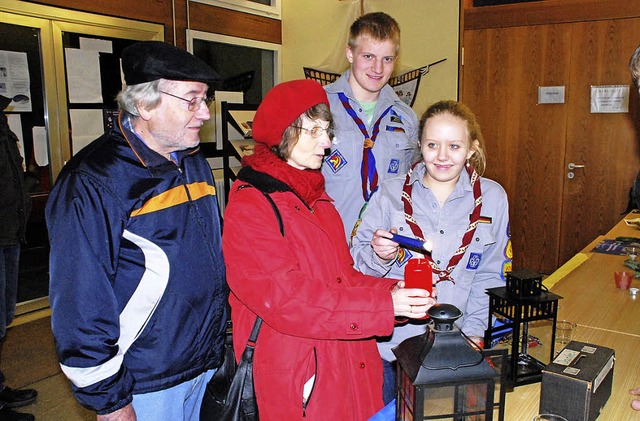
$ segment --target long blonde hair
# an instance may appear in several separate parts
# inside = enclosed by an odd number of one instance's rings
[[[475,152],[469,159],[469,164],[473,166],[476,171],[479,175],[483,174],[486,168],[486,157],[484,141],[480,126],[475,115],[467,106],[460,102],[452,100],[442,100],[431,105],[421,116],[419,124],[419,138],[422,139],[424,128],[428,119],[437,115],[448,114],[459,118],[465,121],[468,130],[470,146]],[[477,140],[477,144],[473,143]]]

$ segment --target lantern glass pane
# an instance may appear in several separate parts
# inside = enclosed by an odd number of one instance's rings
[[[452,386],[444,386],[435,388],[432,387],[424,389],[424,417],[430,417],[437,416],[442,420],[445,416],[454,414],[454,400],[456,387]]]
[[[414,421],[414,406],[416,390],[406,373],[402,369],[398,369],[399,379],[399,386],[397,400],[397,406],[400,419],[404,421]]]

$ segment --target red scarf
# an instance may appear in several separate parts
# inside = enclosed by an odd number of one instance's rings
[[[301,198],[310,206],[323,194],[325,185],[325,180],[320,170],[313,170],[309,169],[301,170],[292,166],[274,154],[267,146],[260,144],[256,144],[253,154],[242,158],[242,165],[251,167],[256,171],[264,173],[286,184]]]
[[[471,242],[479,221],[482,204],[482,199],[480,183],[480,177],[471,165],[467,165],[467,171],[469,175],[474,197],[474,208],[469,217],[470,221],[468,228],[463,236],[461,245],[455,252],[451,258],[445,270],[440,269],[437,264],[433,261],[431,254],[427,253],[425,257],[429,261],[434,273],[438,275],[439,279],[436,283],[447,280],[455,283],[451,276],[451,272],[457,265],[466,251]],[[410,183],[411,175],[415,167],[422,161],[418,161],[407,174],[403,188],[402,201],[404,205],[405,219],[415,236],[422,241],[425,241],[423,232],[413,217],[412,194],[413,184]]]

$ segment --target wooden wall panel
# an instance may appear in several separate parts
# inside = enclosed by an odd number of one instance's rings
[[[282,40],[281,21],[260,16],[232,11],[227,9],[209,6],[199,3],[190,3],[190,8],[189,12],[191,29],[267,42],[278,44],[282,44]]]
[[[29,0],[29,2],[86,12],[161,24],[165,26],[165,41],[186,49],[186,30],[189,25],[191,29],[279,44],[282,44],[281,21],[264,17],[211,6],[205,4],[189,2],[185,0],[176,0],[172,6],[172,1],[160,0],[133,1],[129,0],[92,1],[82,0]],[[175,26],[174,21],[173,8],[175,8]]]
[[[461,98],[478,115],[487,145],[488,165],[486,176],[502,184],[510,198],[511,229],[514,253],[514,267],[526,267],[546,272],[554,270],[557,264],[561,209],[560,200],[548,200],[562,196],[562,171],[566,129],[566,106],[560,105],[537,106],[537,86],[563,85],[568,79],[570,52],[570,28],[563,25],[545,25],[533,29],[524,27],[472,30],[465,31],[464,43],[465,47],[464,81]]]
[[[111,0],[107,1],[91,0],[29,0],[28,2],[91,13],[155,23],[162,24],[165,26],[165,40],[173,44],[173,14],[171,1],[157,0],[132,1],[130,0]],[[181,22],[176,19],[178,29],[182,27],[182,31],[176,31],[176,34],[181,33],[182,44],[176,44],[184,48],[186,45],[184,28],[186,27],[186,14],[184,11],[186,7],[186,2],[181,6],[176,3],[176,16],[182,16]]]
[[[640,2],[636,0],[546,0],[533,2],[497,6],[479,7],[471,7],[469,2],[464,3],[464,29],[471,29],[514,26],[525,26],[558,23],[565,23],[592,20],[602,20],[617,19],[640,15]]]
[[[588,240],[605,233],[618,222],[627,207],[629,189],[640,167],[640,149],[638,143],[638,122],[637,97],[634,89],[629,113],[595,114],[590,113],[590,85],[603,85],[630,84],[631,80],[627,64],[632,52],[640,42],[640,18],[578,23],[573,25],[573,51],[571,61],[571,93],[568,119],[565,167],[570,162],[585,164],[584,170],[575,170],[575,178],[566,181],[563,200],[564,204],[561,240],[561,261],[567,260],[573,253],[588,244]]]
[[[632,89],[629,113],[595,114],[590,113],[590,85],[631,85],[627,63],[632,51],[640,42],[640,2],[630,2],[635,6],[621,5],[615,0],[608,3],[610,7],[621,6],[616,12],[633,14],[623,19],[605,19],[592,13],[603,5],[599,0],[579,2],[584,11],[578,13],[576,1],[567,0],[564,4],[576,15],[559,14],[556,6],[546,9],[549,20],[565,20],[569,23],[512,26],[505,20],[493,28],[469,29],[466,13],[464,36],[465,61],[462,70],[461,99],[479,115],[487,142],[489,161],[487,176],[503,184],[510,198],[514,255],[514,267],[526,267],[546,273],[550,273],[587,245],[592,239],[608,231],[620,218],[627,206],[629,189],[640,166],[640,118],[637,91]],[[565,86],[565,104],[537,105],[537,86]],[[569,162],[586,165],[584,169],[574,169],[574,179],[567,178]],[[556,0],[536,2],[535,7],[550,5]],[[512,5],[494,9],[497,13],[514,9]]]

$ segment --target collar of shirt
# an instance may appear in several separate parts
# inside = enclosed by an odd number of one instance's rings
[[[135,153],[146,167],[156,167],[164,165],[173,161],[168,160],[163,156],[150,148],[144,141],[135,131],[133,127],[131,116],[125,112],[121,112],[119,117],[123,131],[123,135],[129,143]],[[172,157],[176,165],[181,166],[182,160],[187,156],[196,152],[199,148],[197,145],[195,148],[191,148],[186,150],[173,152]]]

